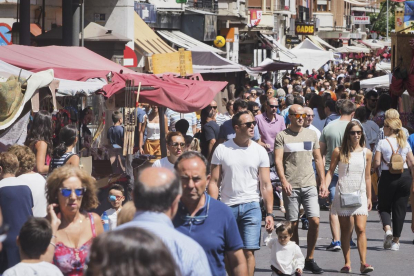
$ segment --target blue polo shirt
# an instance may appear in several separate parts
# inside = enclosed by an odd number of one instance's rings
[[[196,214],[197,219],[191,222],[184,218],[190,215],[184,205],[180,202],[178,210],[173,222],[176,230],[190,237],[200,244],[207,256],[212,274],[213,275],[226,276],[224,260],[225,252],[230,251],[235,251],[243,248],[243,242],[241,238],[235,218],[230,208],[223,203],[212,198],[206,193],[206,203]]]

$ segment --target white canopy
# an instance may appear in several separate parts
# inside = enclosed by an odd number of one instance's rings
[[[374,78],[362,80],[360,83],[360,87],[363,88],[368,88],[385,87],[389,87],[390,83],[390,75],[386,75],[382,76]]]
[[[59,80],[59,86],[57,90],[56,96],[73,96],[79,93],[83,93],[84,94],[89,95],[101,89],[107,82],[101,79],[91,79],[86,82],[68,80],[56,78],[55,79]],[[34,73],[17,67],[5,62],[0,60],[0,76],[1,76],[7,79],[10,75],[15,75],[20,76],[27,79],[27,78]]]
[[[334,51],[341,53],[370,53],[371,50],[368,48],[359,47],[355,46],[344,46],[339,48],[338,48]]]
[[[331,51],[322,50],[316,45],[311,41],[309,39],[305,39],[302,43],[298,45],[293,49],[288,51],[296,57],[292,58],[292,55],[288,56],[284,53],[280,51],[280,60],[286,62],[299,63],[303,65],[301,68],[304,74],[307,69],[310,73],[314,69],[318,69],[331,60],[334,60],[334,53]]]
[[[388,73],[392,72],[391,71],[391,63],[389,62],[381,62],[376,64],[376,71],[380,71],[383,70],[387,72]]]

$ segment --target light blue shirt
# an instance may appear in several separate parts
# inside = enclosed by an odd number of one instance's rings
[[[174,229],[173,223],[169,217],[162,213],[146,211],[137,211],[132,221],[124,224],[116,228],[116,230],[132,227],[137,227],[142,228],[154,234],[160,238],[169,249],[181,272],[182,276],[210,276],[211,274],[210,267],[205,253],[202,247],[192,239],[185,235]]]
[[[285,121],[285,122],[286,127],[289,123],[290,125],[290,119],[288,118],[290,106],[288,106],[288,107],[281,111],[280,115],[283,117],[284,117]]]

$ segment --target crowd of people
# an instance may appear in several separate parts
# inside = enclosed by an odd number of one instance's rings
[[[398,251],[409,198],[414,210],[413,155],[414,138],[402,124],[397,110],[391,108],[391,99],[387,93],[359,90],[358,80],[376,75],[375,66],[369,63],[356,72],[351,61],[346,64],[314,70],[309,75],[296,70],[284,75],[280,83],[265,82],[259,86],[252,82],[241,89],[237,98],[226,103],[226,113],[219,113],[217,104],[214,100],[199,113],[184,114],[167,109],[164,119],[168,156],[161,158],[160,118],[157,106],[146,106],[138,111],[137,152],[155,157],[150,167],[141,169],[135,177],[132,194],[116,183],[109,188],[108,200],[112,207],[104,213],[108,216],[109,230],[104,232],[105,218],[93,212],[99,204],[94,178],[79,168],[79,157],[74,151],[76,143],[88,144],[88,108],[84,113],[81,130],[69,124],[61,128],[58,137],[53,138],[52,116],[46,111],[39,111],[33,118],[25,145],[15,145],[0,154],[0,193],[2,250],[0,254],[0,272],[4,275],[220,275],[255,275],[255,253],[263,245],[270,247],[269,265],[274,275],[301,275],[304,270],[317,274],[325,272],[317,263],[315,251],[320,225],[320,210],[328,207],[332,241],[325,250],[344,252],[344,264],[340,272],[351,273],[350,247],[358,246],[361,273],[371,273],[375,268],[368,263],[366,227],[369,210],[378,210],[384,232],[383,248]],[[113,125],[108,131],[107,138],[113,148],[123,148],[122,114],[117,111],[112,114]],[[306,254],[299,247],[299,223],[307,231]],[[285,216],[285,220],[274,222],[274,202]],[[261,235],[263,219],[266,235],[261,243]],[[354,230],[357,237],[356,243],[351,239]]]

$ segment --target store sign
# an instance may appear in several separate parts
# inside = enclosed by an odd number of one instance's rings
[[[314,33],[314,28],[315,30],[313,23],[311,26],[310,24],[296,23],[295,32],[296,35],[313,35]]]
[[[352,19],[352,23],[355,24],[370,24],[370,17],[368,16],[352,16],[351,19]]]
[[[296,36],[286,36],[286,44],[299,44],[301,43],[300,39]]]
[[[260,23],[262,16],[262,11],[258,10],[250,10],[250,27],[252,27],[256,26]]]

